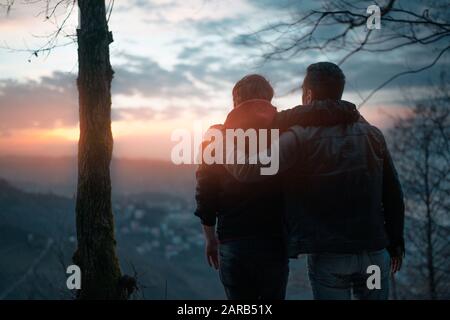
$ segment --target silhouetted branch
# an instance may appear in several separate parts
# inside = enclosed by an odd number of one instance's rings
[[[448,85],[448,81],[443,73],[441,80],[441,85],[434,84],[434,91],[428,96],[416,103],[409,115],[397,119],[394,126],[391,130],[392,144],[392,153],[399,172],[406,201],[406,213],[410,217],[405,234],[408,256],[408,271],[415,274],[408,281],[413,287],[415,283],[421,283],[421,287],[415,287],[417,292],[422,292],[423,296],[431,299],[448,298],[448,293],[442,288],[450,286],[450,248],[448,244],[450,233],[448,225],[449,221],[449,201],[450,187],[448,183],[450,179],[450,150],[449,146],[450,136],[450,91]]]
[[[400,0],[386,0],[380,7],[382,30],[368,30],[366,26],[368,16],[366,10],[368,6],[374,4],[373,1],[355,1],[336,0],[324,2],[319,9],[312,9],[300,12],[290,20],[280,21],[264,27],[254,32],[241,36],[241,42],[245,45],[259,45],[263,50],[262,61],[291,59],[310,51],[318,51],[323,53],[332,52],[338,55],[338,64],[342,65],[359,52],[389,52],[410,47],[420,47],[429,51],[432,45],[438,50],[439,54],[424,67],[394,74],[366,96],[358,106],[364,105],[374,94],[397,78],[407,75],[421,72],[434,66],[448,49],[446,40],[450,39],[450,4],[436,2],[431,0],[425,1],[420,6],[412,3],[406,8]],[[359,39],[359,34],[364,34],[363,40]],[[424,5],[428,8],[423,10]]]
[[[6,43],[2,46],[0,48],[1,49],[18,52],[26,52],[30,53],[29,62],[33,56],[36,57],[44,53],[48,56],[51,52],[53,50],[60,47],[71,45],[76,42],[76,35],[67,34],[65,31],[65,27],[69,19],[73,13],[76,7],[76,0],[59,0],[55,1],[51,0],[24,0],[24,4],[28,4],[45,3],[45,10],[38,13],[38,15],[45,15],[45,21],[49,22],[55,25],[55,30],[48,35],[40,36],[34,36],[38,38],[46,38],[47,40],[40,46],[36,48],[12,48]],[[4,3],[0,2],[0,7],[6,8],[7,15],[9,14],[11,9],[14,4],[14,0],[8,0]],[[58,17],[57,10],[64,6],[66,7],[61,23],[58,23]],[[62,36],[65,38],[71,38],[71,40],[62,44],[58,42]]]
[[[378,86],[377,88],[370,92],[368,96],[359,104],[359,108],[363,105],[376,93],[388,84],[394,80],[404,75],[418,73],[428,69],[434,66],[440,59],[446,51],[450,49],[450,46],[447,46],[447,47],[440,51],[439,53],[431,63],[423,67],[417,69],[401,72],[394,75]]]

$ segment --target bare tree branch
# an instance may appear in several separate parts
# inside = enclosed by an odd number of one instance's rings
[[[357,1],[335,0],[324,2],[319,9],[312,9],[300,12],[290,20],[280,21],[262,28],[255,32],[241,36],[242,44],[256,46],[260,46],[263,51],[262,57],[264,61],[291,59],[310,51],[332,52],[338,56],[338,64],[342,65],[359,52],[391,52],[405,48],[418,48],[428,53],[432,45],[440,52],[433,58],[425,55],[430,61],[423,67],[394,74],[367,95],[358,106],[361,107],[379,91],[397,78],[412,74],[419,73],[432,67],[437,64],[448,49],[448,44],[445,40],[450,38],[450,6],[429,0],[420,6],[398,0],[389,0],[381,1],[380,10],[382,25],[382,30],[366,30],[367,17],[366,9],[373,1]],[[363,40],[351,38],[356,31],[360,34],[364,34]],[[423,10],[424,5],[427,9]]]
[[[76,7],[76,0],[59,0],[55,1],[51,0],[24,0],[25,4],[45,3],[45,9],[37,14],[39,15],[45,15],[45,21],[46,21],[55,25],[55,30],[49,34],[42,36],[34,36],[37,38],[45,38],[46,40],[42,45],[36,48],[12,48],[5,42],[0,48],[1,49],[16,52],[27,52],[31,54],[27,61],[31,62],[32,57],[37,57],[42,54],[46,54],[47,57],[54,49],[67,46],[76,43],[76,36],[65,32],[65,28],[69,19],[72,15]],[[0,2],[0,7],[6,8],[8,15],[14,3],[14,0],[7,0],[5,3]],[[60,7],[63,11],[61,24],[57,22],[59,17],[58,10]],[[66,39],[70,37],[70,40],[63,43],[58,43],[62,37]]]

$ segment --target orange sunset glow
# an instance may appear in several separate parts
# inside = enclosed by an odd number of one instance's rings
[[[295,61],[276,61],[260,64],[257,51],[234,44],[233,39],[238,30],[249,30],[260,26],[260,21],[272,18],[262,8],[247,1],[240,1],[230,7],[224,2],[205,4],[200,0],[187,3],[158,1],[150,13],[119,2],[110,22],[110,28],[115,36],[111,47],[111,58],[115,74],[112,86],[112,129],[115,142],[114,157],[154,158],[168,160],[173,142],[169,139],[173,130],[181,128],[192,129],[193,123],[200,120],[204,127],[223,122],[232,105],[231,90],[235,81],[248,73],[261,73],[271,81],[275,89],[274,105],[281,110],[300,104],[301,98],[300,87],[306,66],[314,60],[330,58],[325,56],[301,57]],[[35,56],[21,49],[38,45],[42,35],[52,30],[53,26],[32,14],[41,8],[37,6],[16,5],[10,14],[0,19],[0,37],[7,49],[0,50],[0,155],[76,155],[78,135],[78,102],[76,86],[77,62],[75,43],[56,48],[48,55]],[[360,110],[365,119],[386,130],[392,121],[392,116],[407,114],[408,105],[400,102],[404,93],[394,87],[383,89]],[[371,91],[364,82],[382,79],[385,68],[377,78],[359,68],[357,73],[348,72],[348,83],[343,98],[356,103]],[[74,15],[67,23],[67,33],[73,32],[78,24]],[[245,28],[237,23],[236,15],[246,15]],[[392,56],[392,64],[402,60],[398,56]],[[351,66],[343,65],[344,72],[354,70]],[[413,92],[421,92],[419,88],[410,87]],[[371,62],[376,65],[378,57]]]

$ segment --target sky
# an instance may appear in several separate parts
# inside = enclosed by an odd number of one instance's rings
[[[112,113],[115,157],[169,159],[172,146],[171,133],[176,129],[193,129],[195,123],[201,122],[205,129],[212,124],[223,122],[232,105],[231,90],[235,82],[248,73],[261,73],[271,81],[276,93],[273,104],[281,110],[301,104],[301,90],[287,94],[294,88],[300,88],[306,68],[310,63],[321,61],[337,62],[339,55],[333,52],[301,55],[288,60],[264,62],[261,58],[264,49],[258,46],[243,45],[238,40],[241,36],[281,20],[291,18],[293,13],[315,6],[317,1],[278,0],[116,0],[109,22],[115,40],[110,46],[112,63],[115,74],[112,86]],[[46,35],[56,30],[55,20],[45,20],[45,5],[41,2],[26,5],[19,0],[9,14],[0,11],[0,155],[42,155],[59,156],[76,154],[78,135],[78,101],[75,82],[77,73],[77,45],[72,41],[77,25],[77,11],[75,7],[58,41],[61,45],[47,54],[33,56],[24,49],[41,47],[46,41]],[[359,55],[345,63],[342,68],[347,78],[344,99],[357,103],[372,89],[397,71],[425,63],[426,53],[406,50],[390,54]],[[410,107],[405,101],[405,90],[412,91],[419,95],[426,91],[430,79],[436,75],[438,68],[417,76],[408,76],[394,82],[375,95],[360,111],[369,121],[385,130],[390,126],[391,115],[400,114]],[[59,24],[67,13],[68,8],[59,8],[56,17]]]

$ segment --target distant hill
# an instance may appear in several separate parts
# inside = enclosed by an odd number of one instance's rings
[[[0,299],[51,298],[57,298],[61,297],[59,289],[54,287],[54,283],[64,284],[64,270],[59,263],[58,258],[55,254],[56,248],[64,248],[60,239],[72,237],[75,233],[74,220],[74,203],[71,199],[51,194],[33,194],[19,190],[4,180],[0,178],[0,256]]]
[[[145,192],[168,192],[182,196],[188,199],[193,198],[195,165],[182,165],[178,166],[166,161],[146,159],[112,159],[111,172],[114,194],[129,194]],[[73,157],[38,157],[4,156],[0,158],[0,177],[5,179],[24,190],[36,192],[49,192],[70,197],[74,196],[76,192],[77,170],[77,159]]]
[[[74,199],[54,194],[34,193],[22,191],[3,179],[0,180],[0,299],[64,299],[71,298],[70,292],[65,287],[66,276],[65,269],[71,262],[71,257],[75,249],[75,216]],[[220,298],[224,297],[217,273],[209,269],[203,258],[203,247],[197,247],[171,260],[166,259],[160,252],[149,252],[144,255],[138,253],[137,246],[148,241],[148,233],[125,234],[117,233],[118,252],[124,272],[132,275],[135,267],[139,276],[139,282],[146,286],[143,296],[148,299],[164,299],[167,280],[167,297],[171,299],[195,299]],[[117,197],[117,203],[152,203],[157,204],[162,201],[179,204],[186,211],[185,200],[174,195],[160,192]],[[129,225],[128,219],[121,210],[116,210],[116,226]],[[141,219],[146,223],[153,223],[153,228],[158,226],[158,219]],[[164,216],[165,210],[153,212]],[[187,224],[184,228],[192,228]],[[21,164],[17,167],[27,167]],[[195,222],[196,232],[198,226]]]
[[[23,231],[41,234],[51,237],[62,232],[69,232],[70,229],[74,230],[74,200],[65,197],[53,194],[38,194],[26,192],[14,187],[6,180],[0,179],[0,226],[9,226],[22,229]]]

